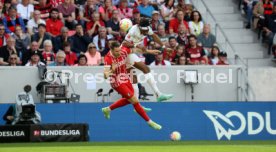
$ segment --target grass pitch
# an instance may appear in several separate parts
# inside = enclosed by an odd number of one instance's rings
[[[150,141],[148,142],[92,142],[80,143],[76,142],[72,143],[15,143],[17,144],[10,143],[4,144],[0,144],[0,152],[276,152],[276,141],[189,141],[171,142],[173,141],[155,142]]]

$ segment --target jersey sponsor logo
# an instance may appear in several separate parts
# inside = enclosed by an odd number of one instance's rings
[[[232,136],[236,136],[242,134],[246,129],[246,125],[247,127],[247,134],[251,136],[260,134],[264,129],[271,135],[276,135],[276,129],[273,130],[271,127],[271,116],[270,112],[265,112],[265,113],[264,117],[262,114],[255,112],[247,112],[247,116],[245,116],[241,113],[237,111],[231,111],[224,115],[222,114],[218,111],[213,111],[203,110],[203,111],[206,115],[212,122],[214,126],[218,140],[222,139],[222,137],[226,137],[230,141]],[[240,123],[238,124],[232,123],[234,122],[230,118],[238,119]],[[255,123],[257,119],[258,123]]]

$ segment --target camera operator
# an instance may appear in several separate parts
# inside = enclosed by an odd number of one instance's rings
[[[31,86],[30,85],[26,85],[25,87],[24,85],[24,92],[22,92],[16,95],[16,108],[15,119],[12,124],[21,124],[27,122],[33,124],[37,124],[41,122],[41,118],[39,113],[36,111],[35,110],[35,103],[34,103],[32,95],[30,94],[31,88]],[[27,114],[27,117],[29,118],[23,117],[26,116],[23,112],[24,112],[23,110],[24,106],[29,106],[32,105],[34,106],[34,113]],[[24,116],[22,115],[23,113],[24,115]]]

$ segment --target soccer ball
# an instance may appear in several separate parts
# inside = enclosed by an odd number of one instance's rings
[[[171,133],[170,136],[171,140],[173,141],[177,141],[181,140],[181,134],[177,131],[175,131]]]
[[[122,32],[127,32],[133,25],[131,20],[126,18],[124,19],[122,19],[119,24],[120,26],[120,30],[124,31]]]

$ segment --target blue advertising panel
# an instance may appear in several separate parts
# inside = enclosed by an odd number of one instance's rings
[[[71,104],[38,104],[37,109],[41,114],[43,123],[88,123],[90,131],[90,141],[127,141],[170,140],[169,136],[172,131],[179,131],[182,136],[182,140],[276,140],[276,102],[202,102],[166,102],[164,103],[142,103],[143,106],[152,108],[152,111],[148,113],[151,119],[161,124],[163,128],[159,131],[151,129],[138,114],[133,111],[133,107],[129,105],[125,107],[117,109],[111,112],[111,120],[106,120],[102,115],[101,108],[110,104],[104,103],[93,103]],[[1,104],[0,108],[1,117],[9,106]],[[1,119],[0,124],[4,123]]]

